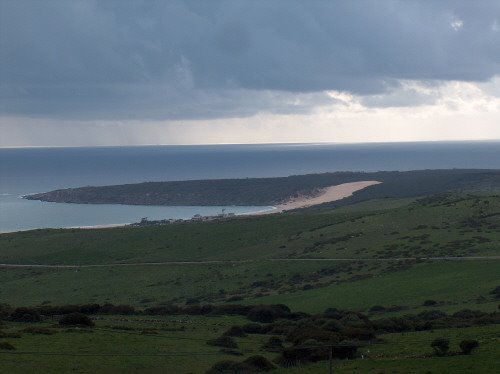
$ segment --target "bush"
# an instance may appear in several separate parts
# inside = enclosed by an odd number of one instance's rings
[[[241,326],[232,326],[226,332],[225,331],[223,335],[227,336],[238,337],[246,337],[247,335]]]
[[[283,318],[290,313],[276,306],[268,305],[270,306],[257,306],[251,309],[247,314],[247,318],[254,322],[269,323],[273,322],[279,318]]]
[[[251,356],[242,362],[238,362],[227,360],[220,361],[214,364],[211,369],[210,369],[205,373],[209,374],[247,374],[261,372],[266,372],[274,369],[274,365],[268,360],[262,356]]]
[[[22,307],[18,308],[16,308],[12,313],[9,318],[11,321],[20,322],[40,322],[42,319],[39,312],[36,310],[28,308]]]
[[[275,367],[268,359],[264,357],[259,355],[255,355],[250,357],[243,361],[243,363],[252,367],[256,369],[256,371],[262,372],[266,372],[271,370],[275,368]]]
[[[132,315],[137,314],[137,312],[134,307],[127,305],[116,305],[106,304],[100,308],[100,313],[104,314],[125,315]],[[92,313],[88,313],[83,310],[81,310],[81,312],[86,314],[90,314]]]
[[[89,327],[94,326],[94,324],[92,320],[87,316],[81,313],[72,313],[64,316],[59,320],[59,324],[62,325],[69,325],[84,326]]]
[[[471,339],[467,339],[462,341],[461,342],[459,345],[461,350],[464,355],[468,355],[471,354],[472,351],[479,346],[479,342],[476,340]]]
[[[500,299],[500,286],[497,286],[496,288],[489,292],[489,294],[493,295],[495,298]]]
[[[358,345],[354,344],[350,344],[350,342],[344,342],[339,345],[333,347],[332,352],[332,357],[340,359],[352,359],[356,357],[358,348]]]
[[[461,319],[466,319],[466,320],[475,318],[479,318],[488,316],[488,313],[486,313],[481,311],[465,309],[456,312],[452,315],[453,317]]]
[[[439,310],[435,310],[431,311],[424,311],[416,315],[417,319],[428,321],[431,320],[439,319],[447,316],[446,313],[443,312]]]
[[[306,348],[285,348],[277,360],[280,366],[287,367],[295,366],[303,363],[320,361],[328,359],[328,349],[325,347],[320,347],[316,348],[312,347]]]
[[[273,336],[268,339],[268,340],[263,346],[262,348],[265,350],[270,351],[274,351],[279,350],[283,348],[283,344],[281,339],[279,337]]]
[[[336,343],[340,341],[340,335],[337,333],[323,330],[313,326],[304,326],[295,328],[288,333],[285,339],[290,342],[296,346],[303,344],[307,340],[313,339],[319,342],[323,342]]]
[[[15,350],[16,348],[11,344],[7,342],[0,342],[0,350]]]
[[[220,353],[228,355],[237,356],[244,356],[242,355],[244,354],[237,350],[228,348],[221,348],[219,351]]]
[[[6,319],[11,314],[12,310],[12,308],[7,304],[0,303],[0,319]]]
[[[325,310],[323,314],[325,318],[336,319],[338,320],[342,318],[343,314],[341,311],[335,308],[329,308]]]
[[[205,374],[244,374],[256,372],[252,366],[239,362],[228,360],[224,360],[215,363]]]
[[[381,313],[386,311],[386,308],[380,305],[374,305],[376,306],[372,306],[369,310],[370,313]]]
[[[266,333],[262,331],[264,326],[256,323],[250,323],[242,326],[242,330],[246,333],[251,334],[261,334]]]
[[[342,330],[341,333],[347,337],[351,339],[360,340],[370,340],[374,338],[375,338],[375,333],[373,329],[369,328],[347,327]]]
[[[322,325],[322,329],[325,330],[333,332],[339,332],[342,328],[342,324],[336,320],[329,320]]]
[[[46,328],[36,327],[31,326],[26,328],[25,328],[21,331],[35,335],[52,335],[56,332],[54,331]]]
[[[445,338],[436,338],[431,344],[431,346],[434,350],[436,355],[439,356],[444,356],[448,353],[449,349],[449,339]]]
[[[144,310],[144,314],[149,315],[170,315],[181,314],[180,309],[177,305],[171,304],[167,304],[167,305],[151,307]]]
[[[220,337],[207,341],[207,344],[210,345],[227,348],[238,348],[237,344],[231,337],[227,336],[220,336]]]
[[[438,303],[436,302],[438,301],[432,300],[428,299],[430,300],[425,300],[423,304],[421,305],[426,306],[434,306]]]

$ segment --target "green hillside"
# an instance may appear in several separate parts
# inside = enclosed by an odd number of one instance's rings
[[[205,222],[190,222],[160,226],[81,230],[77,229],[37,230],[0,235],[0,296],[3,303],[0,307],[0,372],[23,373],[36,366],[44,373],[69,372],[121,373],[150,372],[203,373],[222,360],[239,372],[257,372],[243,362],[259,354],[275,367],[275,373],[324,373],[327,369],[328,349],[337,349],[332,365],[335,372],[386,373],[430,372],[457,373],[491,373],[499,353],[500,241],[500,196],[495,190],[472,193],[453,193],[417,198],[376,199],[336,208],[325,206],[274,215]],[[255,330],[250,310],[277,310],[270,304],[284,304],[292,310],[257,324],[259,331],[231,337],[232,348],[214,346],[212,342],[248,325]],[[76,309],[90,317],[95,327],[63,326],[58,322]],[[450,340],[450,353],[444,357],[437,357],[429,344],[439,336]],[[479,347],[470,355],[461,355],[459,345],[464,339],[478,340]],[[330,344],[354,344],[352,360],[342,359],[346,348],[328,348]],[[266,348],[273,336],[282,342],[281,348]],[[290,356],[305,355],[300,361],[288,361]]]
[[[500,247],[500,199],[497,194],[469,195],[450,194],[432,198],[375,200],[335,209],[324,208],[279,215],[243,218],[212,222],[173,224],[164,226],[91,230],[40,230],[0,235],[0,262],[6,264],[71,265],[76,267],[39,267],[3,268],[1,275],[3,301],[12,304],[114,302],[139,306],[170,302],[182,303],[191,298],[202,302],[223,302],[234,299],[256,302],[263,300],[291,303],[309,311],[320,311],[330,302],[342,307],[369,308],[380,298],[379,303],[398,304],[404,299],[406,306],[416,307],[426,298],[432,298],[443,284],[442,298],[455,300],[457,304],[482,296],[495,284],[494,270],[500,269]],[[435,279],[435,284],[419,288],[413,279]],[[486,258],[457,261],[456,257],[477,256]],[[402,289],[394,290],[394,283],[405,285]],[[460,278],[466,276],[471,280],[465,285]],[[304,302],[310,298],[322,301],[318,302]]]

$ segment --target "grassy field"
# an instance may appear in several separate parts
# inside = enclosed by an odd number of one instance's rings
[[[498,300],[490,292],[500,285],[500,197],[498,193],[472,194],[453,194],[423,198],[379,199],[333,209],[328,207],[309,209],[277,215],[241,218],[224,221],[176,224],[163,226],[90,230],[38,230],[0,235],[0,263],[4,264],[0,273],[0,297],[3,303],[19,306],[101,303],[126,304],[141,308],[171,303],[256,304],[284,303],[295,311],[318,313],[333,307],[367,313],[373,319],[431,310],[454,311],[469,309],[491,312],[497,310]],[[151,372],[199,373],[207,370],[214,362],[224,359],[241,360],[257,353],[272,359],[277,355],[261,350],[266,335],[252,335],[238,339],[238,357],[208,345],[206,341],[219,335],[231,325],[243,323],[244,317],[171,316],[148,319],[144,316],[99,316],[93,329],[62,328],[49,319],[34,326],[49,329],[50,335],[25,331],[31,324],[5,321],[0,328],[0,343],[9,341],[17,350],[0,350],[0,372],[18,373],[35,372],[75,372],[118,373]],[[499,326],[488,326],[382,335],[382,342],[362,350],[364,360],[335,361],[335,372],[352,373],[470,373],[492,373],[498,352]],[[439,335],[450,337],[455,351],[459,337],[480,339],[480,348],[471,356],[430,357],[430,340]],[[326,373],[325,362],[275,372]],[[436,301],[434,306],[422,306],[426,300]],[[387,311],[370,311],[373,306],[383,307]]]
[[[382,336],[384,342],[364,349],[363,354],[364,359],[360,359],[348,361],[333,361],[333,373],[387,374],[406,373],[435,374],[440,373],[461,373],[465,374],[476,373],[496,373],[500,362],[500,326],[496,325],[492,327],[476,327],[407,333],[387,334]],[[450,351],[459,351],[458,343],[464,339],[474,338],[479,340],[480,346],[471,356],[460,355],[443,357],[435,357],[429,343],[437,337],[445,337],[450,339]],[[279,374],[284,373],[299,374],[327,373],[329,365],[327,361],[318,363],[306,365],[298,368],[290,368],[277,370],[273,373]]]
[[[231,325],[245,322],[242,317],[212,317],[178,316],[149,318],[130,316],[99,316],[96,320],[96,327],[89,329],[62,327],[53,322],[33,324],[23,323],[8,323],[2,326],[2,335],[9,334],[18,336],[0,339],[11,343],[17,349],[12,351],[0,350],[0,370],[7,373],[29,373],[33,372],[54,373],[66,372],[85,373],[166,373],[201,373],[210,368],[214,362],[226,359],[239,361],[256,354],[262,355],[273,361],[277,354],[261,349],[268,335],[251,335],[236,339],[238,355],[221,352],[220,348],[208,345],[206,341],[221,334]],[[360,352],[364,359],[333,361],[334,372],[351,373],[495,373],[500,355],[500,325],[380,335],[381,342],[364,347]],[[450,352],[460,351],[458,345],[461,340],[473,338],[480,342],[480,347],[470,356],[434,357],[430,343],[437,337],[450,338]],[[274,373],[321,373],[328,372],[327,360],[294,368],[278,369]]]
[[[12,264],[75,265],[70,268],[4,268],[0,274],[2,301],[14,305],[108,302],[145,306],[168,302],[182,303],[190,299],[208,302],[226,302],[235,298],[248,303],[283,302],[299,310],[318,312],[330,306],[363,310],[374,305],[400,305],[417,309],[425,299],[436,299],[446,308],[459,308],[465,305],[492,307],[492,301],[486,294],[499,283],[500,256],[500,196],[494,195],[452,195],[429,199],[383,199],[335,209],[312,210],[279,215],[214,222],[177,224],[153,227],[88,230],[40,230],[0,235],[0,263]],[[485,257],[484,259],[456,260],[435,259],[444,256],[456,257],[467,256]],[[185,261],[193,263],[163,263],[172,261]]]

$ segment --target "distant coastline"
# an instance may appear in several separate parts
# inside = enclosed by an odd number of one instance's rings
[[[449,170],[425,170],[402,172],[393,171],[368,173],[364,172],[341,172],[290,176],[286,177],[176,181],[170,182],[150,182],[119,185],[62,189],[22,196],[26,199],[60,203],[89,204],[111,204],[157,206],[273,206],[282,211],[321,204],[341,202],[344,204],[376,198],[395,197],[411,197],[456,191],[471,191],[479,189],[500,188],[500,170],[451,169]]]
[[[258,145],[114,147],[0,149],[0,232],[7,232],[43,228],[61,228],[137,222],[144,216],[152,220],[175,219],[189,219],[196,214],[207,216],[216,215],[224,208],[238,214],[263,210],[268,206],[276,206],[285,201],[301,189],[323,188],[344,183],[366,180],[378,180],[385,183],[361,190],[344,199],[305,209],[312,210],[351,204],[362,200],[423,195],[452,190],[472,189],[474,184],[494,185],[491,172],[500,169],[500,147],[494,142],[428,143],[359,144],[355,145]],[[185,181],[166,186],[161,183],[157,186],[162,194],[163,187],[181,194],[159,205],[152,197],[148,203],[129,201],[110,188],[110,196],[102,195],[101,199],[111,198],[121,200],[108,203],[96,201],[76,201],[72,204],[53,203],[19,198],[24,195],[85,186],[112,186],[138,184],[147,181]],[[448,169],[449,172],[425,172],[395,173],[423,169]],[[352,174],[332,174],[332,172],[366,172],[359,176]],[[484,170],[455,172],[451,168]],[[297,177],[269,180],[271,178],[291,176]],[[244,184],[247,177],[251,183]],[[144,184],[148,189],[154,185]]]

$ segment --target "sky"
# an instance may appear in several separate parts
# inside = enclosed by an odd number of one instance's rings
[[[168,0],[0,0],[0,147],[242,143],[370,142],[456,140],[500,140],[500,0],[465,1],[359,0],[354,1],[288,0]]]

